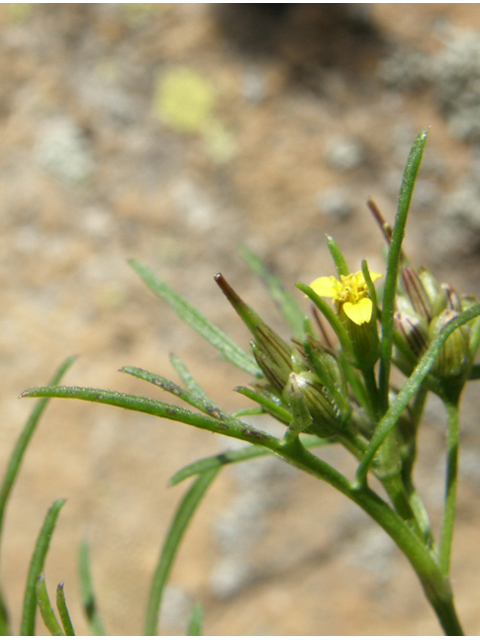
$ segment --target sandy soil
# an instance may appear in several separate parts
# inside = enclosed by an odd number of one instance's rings
[[[373,196],[388,218],[393,218],[402,169],[416,132],[432,125],[406,242],[410,256],[462,290],[480,296],[478,249],[480,234],[475,187],[479,145],[454,107],[458,96],[447,97],[439,76],[421,74],[414,55],[440,62],[452,39],[463,42],[467,29],[480,31],[480,7],[473,4],[286,5],[281,13],[255,5],[1,5],[0,9],[0,164],[1,393],[3,423],[0,460],[3,466],[32,404],[17,397],[24,388],[45,383],[68,354],[80,355],[65,381],[161,397],[161,392],[117,372],[128,363],[175,378],[168,354],[178,352],[210,394],[228,409],[246,405],[231,389],[249,381],[224,363],[145,288],[126,263],[129,258],[141,259],[246,347],[249,338],[211,278],[219,270],[267,320],[284,332],[276,311],[235,250],[240,241],[257,251],[290,286],[333,271],[324,236],[332,233],[355,268],[365,256],[374,270],[382,270],[381,237],[366,209],[365,200]],[[332,490],[271,460],[225,471],[217,480],[187,535],[171,579],[161,632],[183,635],[192,603],[200,599],[205,609],[205,632],[214,635],[418,635],[442,633],[408,564],[366,517]],[[56,497],[68,497],[52,542],[46,573],[50,590],[63,579],[77,632],[87,632],[77,599],[76,548],[84,537],[91,543],[94,578],[103,619],[111,635],[139,634],[149,583],[168,522],[185,487],[166,489],[168,478],[187,462],[231,446],[217,437],[182,426],[108,408],[54,400],[33,440],[9,508],[2,550],[2,582],[17,630],[27,568],[35,538],[48,507]],[[474,388],[466,397],[463,470],[453,569],[458,608],[468,634],[480,634],[479,474],[480,440],[475,417],[479,404]],[[437,522],[442,498],[444,415],[434,403],[422,436],[418,480]],[[193,120],[168,110],[184,80],[196,111]],[[345,470],[353,469],[347,457],[333,449],[328,457]],[[455,214],[460,193],[471,199]]]

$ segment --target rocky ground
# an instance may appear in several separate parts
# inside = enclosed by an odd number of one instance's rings
[[[463,291],[480,296],[479,270],[480,224],[480,7],[476,4],[274,5],[139,4],[53,5],[5,4],[0,7],[0,211],[1,347],[2,465],[33,404],[17,397],[24,388],[45,383],[66,355],[80,354],[66,382],[163,396],[117,371],[127,363],[174,377],[168,354],[175,350],[222,405],[233,409],[243,402],[231,389],[247,382],[224,363],[145,288],[126,263],[128,257],[141,259],[246,347],[249,338],[211,278],[219,270],[270,323],[283,330],[275,310],[235,250],[240,241],[257,251],[289,286],[333,271],[324,236],[332,233],[354,266],[366,257],[373,269],[382,271],[381,237],[364,204],[370,196],[392,220],[404,163],[417,131],[432,126],[405,243],[411,257]],[[163,633],[183,634],[193,601],[203,601],[206,632],[213,635],[440,634],[439,628],[406,561],[365,516],[330,489],[269,459],[228,470],[218,479],[188,533],[171,580],[162,625]],[[205,432],[108,408],[54,400],[31,444],[9,509],[2,552],[2,581],[16,626],[33,542],[49,504],[58,497],[68,497],[53,539],[46,574],[50,589],[62,580],[78,632],[87,632],[78,603],[76,549],[81,539],[89,539],[100,608],[110,634],[138,634],[150,578],[170,518],[184,488],[165,489],[169,476],[186,463],[231,445]],[[474,388],[466,395],[459,516],[452,570],[458,608],[468,634],[479,634],[480,557],[478,553],[480,440],[475,417],[480,407]],[[436,519],[441,505],[444,414],[432,403],[422,441],[418,480]],[[331,459],[347,470],[350,461],[334,450]]]

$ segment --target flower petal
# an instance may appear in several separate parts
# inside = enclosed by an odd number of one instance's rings
[[[333,275],[329,277],[322,277],[318,278],[311,283],[310,286],[319,296],[325,297],[336,298],[338,293],[338,289],[340,284]]]
[[[355,323],[355,324],[360,325],[364,323],[369,322],[372,316],[372,301],[368,298],[363,298],[356,303],[345,302],[342,307],[347,317]]]

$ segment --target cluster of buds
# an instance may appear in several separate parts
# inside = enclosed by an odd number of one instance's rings
[[[280,402],[294,412],[300,402],[304,416],[301,430],[322,437],[334,437],[343,431],[348,423],[351,415],[347,383],[344,372],[334,352],[323,345],[309,334],[303,343],[294,341],[290,345],[285,341],[259,317],[253,309],[246,304],[230,286],[220,273],[214,279],[253,335],[251,343],[252,352],[264,378],[257,386],[269,393],[273,393]]]
[[[439,285],[429,271],[423,268],[415,269],[406,265],[401,272],[401,291],[397,297],[397,308],[395,316],[396,335],[395,340],[397,350],[396,361],[399,368],[409,376],[431,342],[445,326],[475,302],[472,297],[460,297],[453,287],[447,284]],[[430,372],[433,380],[443,385],[452,384],[456,381],[462,383],[469,372],[473,355],[470,349],[470,339],[471,325],[465,324],[454,331],[446,341]]]
[[[353,432],[368,440],[372,433],[371,416],[351,402],[344,367],[352,365],[363,372],[367,378],[372,374],[379,355],[376,296],[372,283],[382,276],[378,273],[365,271],[352,274],[318,278],[308,287],[302,287],[317,305],[319,297],[331,297],[335,303],[336,314],[346,338],[342,364],[334,350],[325,346],[307,332],[303,342],[294,339],[288,344],[244,302],[219,273],[214,279],[253,335],[251,346],[253,355],[264,377],[255,384],[260,393],[274,395],[275,401],[291,411],[297,430],[315,434],[321,437],[347,437]],[[395,327],[395,363],[406,376],[410,376],[431,343],[447,324],[475,302],[471,297],[460,297],[450,285],[440,285],[427,270],[404,266],[401,271],[400,291],[396,300]],[[480,332],[480,322],[473,321],[459,327],[449,335],[433,365],[426,383],[430,389],[443,395],[460,391],[470,372],[478,339],[471,340],[472,324],[476,322],[475,333]]]

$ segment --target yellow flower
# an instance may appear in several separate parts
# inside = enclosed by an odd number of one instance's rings
[[[330,297],[335,301],[338,312],[341,308],[346,316],[353,322],[358,325],[369,322],[372,316],[372,302],[369,296],[368,288],[362,272],[353,273],[346,276],[340,276],[341,280],[337,280],[334,276],[317,278],[309,285],[317,294],[323,297]],[[374,281],[381,277],[381,274],[370,272],[371,278]]]

